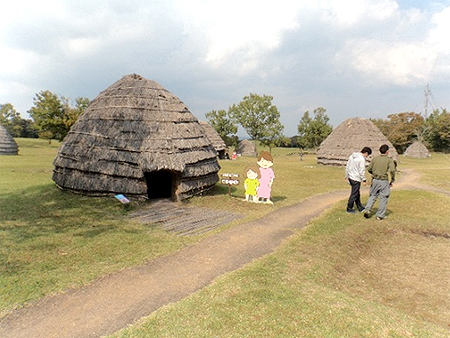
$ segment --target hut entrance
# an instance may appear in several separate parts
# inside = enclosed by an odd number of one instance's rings
[[[147,187],[147,194],[149,199],[168,198],[172,198],[175,184],[175,175],[172,171],[166,170],[160,170],[158,171],[150,172],[146,172],[145,176]]]

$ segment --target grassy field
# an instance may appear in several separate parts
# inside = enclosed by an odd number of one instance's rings
[[[382,222],[346,214],[344,201],[300,231],[275,252],[237,271],[221,277],[210,286],[178,303],[164,308],[114,337],[450,337],[450,288],[449,197],[427,192],[393,190],[389,205],[389,218]],[[180,237],[163,232],[157,228],[134,223],[126,216],[131,212],[145,207],[145,203],[133,201],[129,211],[113,198],[87,198],[58,190],[51,180],[52,163],[58,144],[47,145],[46,141],[19,139],[20,155],[0,158],[0,316],[32,300],[91,282],[99,276],[147,261],[180,249],[202,237]],[[259,217],[272,210],[298,202],[312,195],[338,189],[348,189],[343,180],[343,168],[317,166],[314,155],[305,155],[302,162],[292,149],[273,149],[275,177],[273,191],[274,206],[243,203],[244,192],[242,186],[232,189],[232,196],[228,196],[226,187],[218,185],[207,195],[193,198],[184,203],[191,205],[230,210],[247,216],[241,222]],[[412,168],[422,173],[421,182],[450,190],[448,183],[449,159],[445,154],[433,154],[432,158],[423,160],[401,159],[399,169]],[[236,161],[221,161],[222,172],[242,173],[246,165],[257,161],[252,158],[240,158]],[[239,221],[226,226],[237,226]]]

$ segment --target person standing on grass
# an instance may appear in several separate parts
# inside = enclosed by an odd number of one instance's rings
[[[390,193],[390,188],[395,180],[396,165],[392,158],[388,157],[389,151],[389,145],[383,144],[379,150],[381,155],[375,157],[370,163],[367,169],[372,176],[372,182],[369,193],[369,198],[364,213],[364,218],[369,218],[371,215],[371,209],[379,196],[379,206],[376,215],[377,220],[385,219],[388,200]]]
[[[353,208],[355,204],[359,212],[363,212],[364,208],[361,202],[360,197],[360,191],[361,183],[365,184],[366,180],[365,175],[366,166],[365,165],[367,157],[372,154],[372,150],[368,147],[364,147],[360,152],[355,152],[350,156],[346,165],[345,174],[345,178],[351,186],[351,191],[350,196],[347,203],[347,213],[357,213]]]

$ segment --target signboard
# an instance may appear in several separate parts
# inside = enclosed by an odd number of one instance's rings
[[[228,185],[228,195],[231,195],[231,186],[235,185],[239,185],[240,181],[239,180],[239,174],[229,173],[225,173],[221,174],[221,183],[225,185]]]
[[[130,200],[125,197],[125,196],[121,194],[117,194],[116,196],[115,194],[115,198],[119,200],[121,203],[126,204],[130,202]]]

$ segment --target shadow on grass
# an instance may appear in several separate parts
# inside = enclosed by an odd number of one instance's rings
[[[230,193],[232,197],[240,198],[244,199],[244,195],[242,191],[242,189],[238,189],[237,187],[233,186],[230,187],[230,191],[227,185],[216,184],[214,187],[204,193],[203,196],[218,196],[222,195],[224,196],[229,194]],[[285,196],[272,196],[271,198],[272,202],[280,202],[285,200],[288,198]]]

